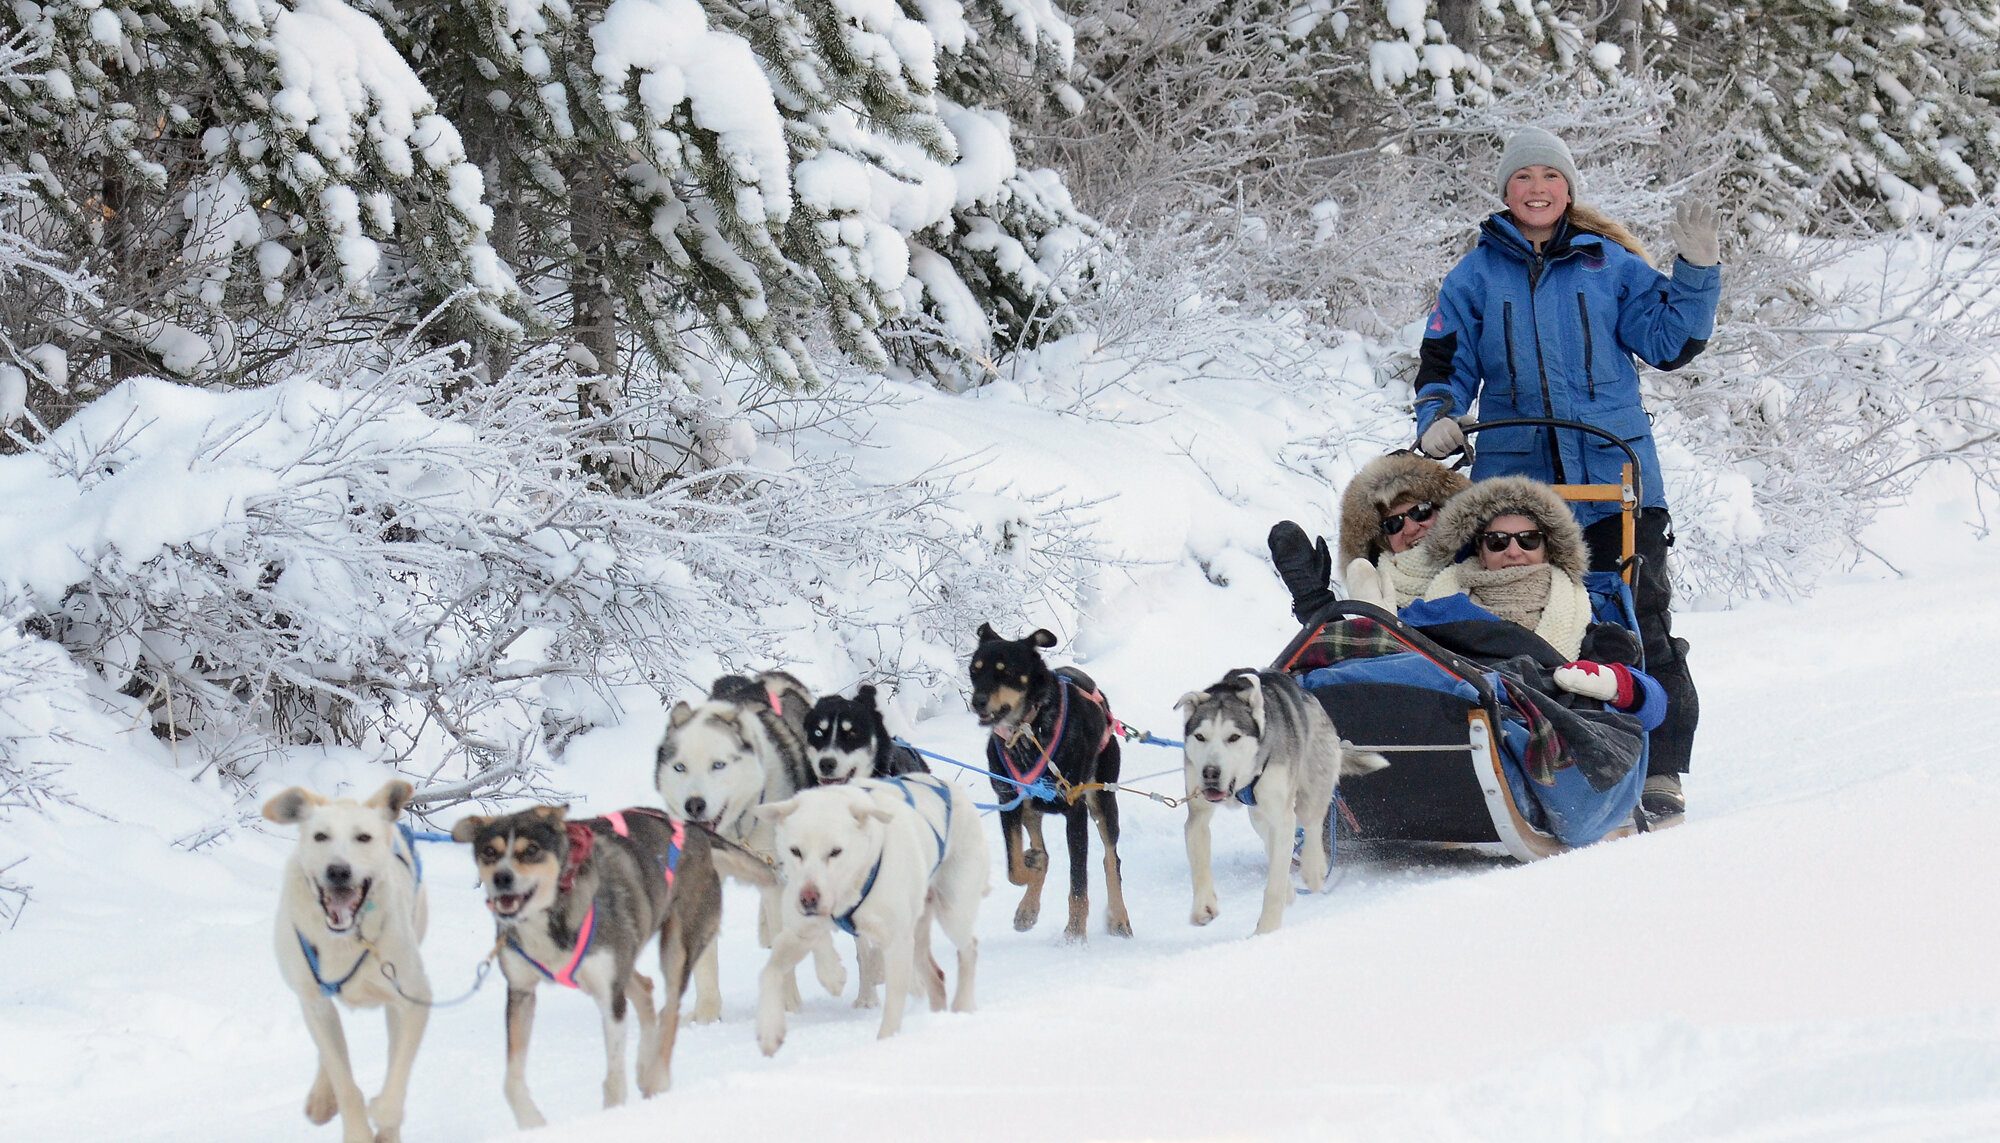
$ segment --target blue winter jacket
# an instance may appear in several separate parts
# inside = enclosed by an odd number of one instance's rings
[[[1477,246],[1445,278],[1422,345],[1416,397],[1418,435],[1438,416],[1476,412],[1482,421],[1521,417],[1544,417],[1581,421],[1615,433],[1630,444],[1640,459],[1644,507],[1666,507],[1658,460],[1632,356],[1667,371],[1694,359],[1711,337],[1720,287],[1719,267],[1695,267],[1677,258],[1670,279],[1616,242],[1563,225],[1538,255],[1504,212],[1486,219]],[[1514,426],[1477,433],[1472,479],[1516,473],[1551,483],[1618,483],[1626,454],[1606,439],[1576,431]],[[1616,503],[1594,502],[1573,505],[1583,525],[1619,511]]]

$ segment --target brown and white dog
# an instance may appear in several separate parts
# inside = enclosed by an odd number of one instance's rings
[[[522,1129],[545,1123],[526,1088],[525,1065],[538,985],[545,980],[589,994],[600,1007],[606,1046],[605,1107],[621,1105],[626,1097],[625,1049],[627,1005],[635,1009],[640,1028],[639,1087],[646,1098],[668,1089],[680,1005],[693,963],[712,945],[720,919],[719,865],[740,879],[774,881],[762,862],[700,828],[672,821],[655,809],[630,809],[587,820],[567,821],[567,806],[543,805],[500,817],[467,816],[453,827],[453,840],[469,842],[496,926],[500,963],[508,983],[506,1099]],[[635,969],[640,951],[656,933],[665,994],[661,1011],[655,1012],[652,981]]]
[[[332,800],[296,786],[267,801],[261,813],[271,822],[298,825],[298,842],[286,869],[275,926],[275,948],[281,972],[298,997],[318,1054],[318,1070],[305,1104],[305,1115],[316,1125],[341,1115],[344,1143],[396,1143],[399,1138],[411,1068],[427,1022],[430,992],[419,949],[427,923],[426,899],[411,844],[396,822],[414,790],[408,782],[391,780],[362,804],[349,799]],[[351,1069],[336,999],[352,1008],[385,1007],[389,1041],[387,1076],[379,1096],[365,1103]]]

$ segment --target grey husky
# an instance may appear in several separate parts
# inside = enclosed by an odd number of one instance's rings
[[[817,783],[807,759],[804,726],[814,700],[801,682],[786,672],[771,670],[752,677],[725,675],[714,683],[707,699],[698,704],[676,702],[656,755],[655,784],[667,813],[673,820],[705,826],[724,839],[767,857],[772,854],[772,827],[752,816],[758,805],[780,802]],[[712,946],[696,964],[693,1021],[705,1024],[720,1019],[721,1005],[716,952]],[[836,996],[845,988],[845,973],[828,938],[814,949],[815,967],[821,983]],[[760,901],[758,939],[767,948],[780,926],[776,879],[769,879]],[[793,982],[785,999],[794,1011],[801,1001]]]
[[[605,1107],[623,1104],[627,1090],[624,1057],[629,1007],[640,1025],[639,1087],[647,1098],[668,1088],[680,1006],[692,963],[713,946],[720,915],[719,871],[776,886],[776,879],[758,859],[696,827],[671,821],[655,809],[630,809],[587,820],[567,821],[565,805],[543,805],[501,817],[466,816],[452,830],[454,841],[469,842],[497,931],[496,951],[507,983],[505,1096],[521,1129],[545,1123],[528,1090],[524,1071],[538,985],[545,980],[589,994],[599,1005],[606,1042]],[[665,995],[656,1013],[652,981],[636,969],[638,954],[656,933]]]
[[[1300,868],[1308,891],[1322,890],[1330,865],[1323,830],[1340,775],[1367,773],[1389,765],[1379,754],[1356,751],[1341,739],[1322,705],[1285,672],[1235,669],[1205,690],[1186,693],[1175,706],[1184,712],[1184,766],[1188,798],[1185,840],[1193,881],[1192,924],[1205,925],[1220,913],[1211,867],[1211,819],[1218,805],[1243,804],[1249,808],[1251,822],[1263,842],[1269,864],[1263,904],[1256,933],[1276,931],[1291,897],[1289,852],[1297,828],[1304,830]]]

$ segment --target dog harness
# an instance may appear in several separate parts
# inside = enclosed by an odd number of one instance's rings
[[[669,888],[673,885],[685,839],[685,824],[671,819],[662,812],[645,808],[633,808],[622,811],[612,811],[596,819],[567,823],[566,828],[570,841],[570,854],[559,882],[561,891],[569,892],[582,865],[587,860],[594,845],[596,823],[605,823],[617,836],[630,838],[627,814],[639,814],[656,818],[669,824],[672,832],[667,853],[655,859]],[[594,940],[596,904],[594,898],[579,927],[576,945],[567,962],[558,969],[552,970],[525,952],[511,933],[507,939],[508,947],[547,979],[563,987],[578,989],[574,975],[587,955]]]
[[[319,957],[316,950],[295,926],[295,935],[313,978],[322,996],[331,998],[339,994],[344,985],[354,978],[369,955],[371,948],[364,943],[362,952],[348,973],[337,981],[329,982],[321,974]],[[358,917],[356,923],[358,929],[359,922]]]
[[[938,855],[929,874],[934,877],[947,852],[951,821],[950,793],[942,784],[934,784],[935,779],[920,784],[938,797],[943,809],[944,830],[940,831],[918,812],[919,817],[930,828],[938,848]],[[879,854],[862,888],[855,905],[844,913],[833,918],[833,924],[851,936],[856,935],[852,918],[871,893],[881,869],[883,857]],[[915,811],[916,803],[907,778],[877,779],[896,786],[908,805]]]
[[[1025,772],[1014,764],[1012,752],[1015,742],[1023,733],[1033,742],[1032,717],[1020,726],[1011,740],[996,726],[988,745],[989,759],[997,758],[1020,791],[1012,801],[998,808],[1011,811],[1030,795],[1047,802],[1054,798],[1031,789],[1050,768],[1055,751],[1062,741],[1066,727],[1070,690],[1075,689],[1082,698],[1098,706],[1107,720],[1097,748],[1099,755],[1123,727],[1110,710],[1100,690],[1085,690],[1067,675],[1057,674],[1059,701],[1056,721],[1035,762]],[[1063,781],[1058,771],[1058,785]]]

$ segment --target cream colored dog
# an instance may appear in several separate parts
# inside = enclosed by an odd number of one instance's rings
[[[426,901],[410,842],[399,829],[396,820],[414,792],[409,782],[388,782],[364,803],[328,798],[293,786],[264,804],[262,813],[271,822],[299,825],[298,844],[287,866],[275,928],[275,948],[282,973],[298,997],[318,1054],[318,1070],[305,1104],[305,1115],[317,1125],[341,1115],[344,1143],[398,1143],[410,1071],[427,1021],[430,992],[419,949],[427,923]],[[385,1007],[389,1039],[387,1075],[380,1095],[365,1104],[351,1069],[336,998],[351,1008]]]
[[[776,850],[785,879],[780,927],[760,981],[758,1029],[760,1047],[769,1056],[783,1044],[786,1020],[783,987],[799,961],[835,926],[855,935],[863,969],[858,1007],[872,1006],[877,979],[886,986],[879,1037],[889,1037],[899,1029],[906,995],[920,983],[936,1011],[946,1007],[945,976],[930,954],[930,929],[934,917],[958,951],[958,979],[951,1010],[973,1011],[977,942],[973,932],[979,902],[988,890],[988,849],[971,795],[929,774],[910,774],[891,779],[858,779],[846,785],[807,789],[785,801],[757,808],[756,816],[774,825]]]

